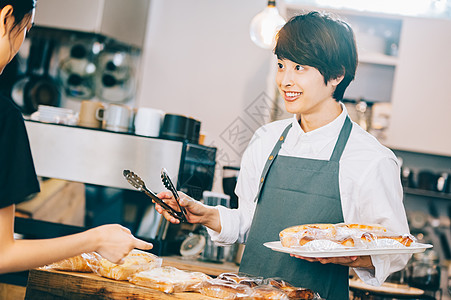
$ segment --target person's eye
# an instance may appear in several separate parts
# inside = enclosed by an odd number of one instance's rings
[[[283,69],[284,67],[282,63],[278,63],[278,69]]]
[[[304,69],[305,68],[300,65],[296,65],[295,69],[298,71],[300,71]]]

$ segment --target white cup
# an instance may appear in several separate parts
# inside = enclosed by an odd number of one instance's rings
[[[129,132],[132,113],[131,109],[127,105],[114,104],[110,104],[107,109],[97,109],[96,117],[103,121],[103,128],[107,130],[119,132]]]
[[[73,110],[59,107],[48,106],[42,105],[38,105],[39,121],[43,122],[52,123],[71,125],[75,125],[76,121],[76,117]]]
[[[164,112],[161,110],[150,108],[142,107],[137,110],[135,117],[134,124],[135,130],[135,134],[145,136],[154,137],[158,137],[163,120]]]

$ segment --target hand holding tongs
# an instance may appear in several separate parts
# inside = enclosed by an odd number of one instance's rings
[[[167,204],[161,199],[153,192],[146,187],[144,182],[138,175],[133,172],[128,170],[124,170],[123,173],[124,176],[130,184],[140,191],[143,192],[148,196],[156,203],[158,204],[164,209],[172,216],[177,219],[183,222],[186,222],[185,212],[182,210],[179,212],[174,209]],[[176,198],[176,201],[181,209],[180,205],[178,202],[180,198]],[[169,178],[170,183],[173,187],[172,183]],[[163,182],[165,186],[167,185]],[[175,193],[171,191],[173,194]]]
[[[186,216],[186,212],[184,208],[180,206],[180,198],[175,187],[170,178],[165,168],[164,167],[161,171],[161,178],[164,185],[168,190],[170,190],[174,197],[180,210],[181,215],[183,219],[182,220],[182,221],[187,222]]]

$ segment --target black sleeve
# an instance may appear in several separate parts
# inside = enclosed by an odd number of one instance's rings
[[[0,208],[6,207],[12,204],[16,204],[26,200],[31,195],[40,191],[39,185],[34,166],[27,134],[23,118],[20,112],[15,109],[8,109],[0,112]],[[0,99],[1,102],[5,99]]]

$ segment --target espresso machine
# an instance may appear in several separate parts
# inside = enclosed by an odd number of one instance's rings
[[[72,233],[103,224],[110,223],[120,223],[127,227],[137,236],[154,244],[153,252],[158,255],[166,255],[174,249],[173,242],[184,232],[191,230],[190,224],[173,225],[168,222],[156,212],[150,199],[131,186],[123,176],[123,170],[131,170],[139,174],[149,188],[156,193],[167,190],[160,179],[160,172],[164,167],[168,172],[177,189],[196,199],[200,199],[203,192],[212,188],[216,163],[216,148],[201,145],[184,140],[180,141],[134,135],[130,134],[55,124],[25,120],[35,165],[38,176],[84,183],[86,187],[86,222],[83,228],[67,227],[61,224],[52,224],[59,228],[36,230],[35,220],[16,220],[16,228],[26,235],[32,230],[35,237],[49,237],[45,232],[54,232],[56,236]]]

